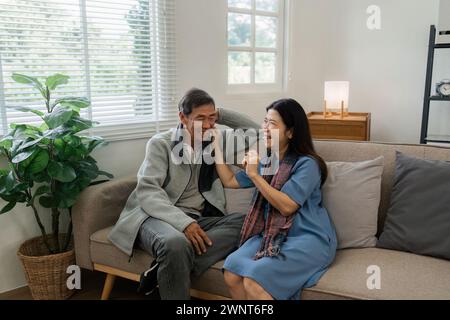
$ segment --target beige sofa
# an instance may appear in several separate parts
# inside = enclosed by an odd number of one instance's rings
[[[450,261],[409,253],[373,248],[339,250],[333,264],[316,286],[303,291],[301,299],[450,299]],[[136,177],[130,177],[92,186],[83,192],[73,210],[74,234],[77,263],[80,267],[103,272],[107,275],[101,299],[107,299],[111,291],[116,276],[138,281],[140,273],[150,265],[152,257],[138,249],[131,260],[107,240],[107,234],[116,221],[129,195],[136,185]],[[385,165],[382,180],[382,193],[379,211],[379,223],[378,234],[382,231],[385,215],[389,205],[389,199],[395,166],[395,150],[423,159],[450,160],[450,149],[420,145],[403,145],[357,142],[333,141],[320,140],[315,142],[318,153],[327,161],[359,161],[373,159],[381,155],[385,156]],[[221,268],[223,262],[219,262],[199,278],[193,280],[191,294],[195,297],[206,299],[219,299],[230,298],[223,280]],[[367,268],[373,265],[379,266],[381,270],[381,288],[369,290],[367,284],[369,276]]]

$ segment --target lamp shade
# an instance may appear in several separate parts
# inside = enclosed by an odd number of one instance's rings
[[[341,109],[342,100],[344,103],[344,107],[348,109],[349,97],[349,89],[350,83],[347,81],[326,81],[324,90],[325,100],[329,109]]]

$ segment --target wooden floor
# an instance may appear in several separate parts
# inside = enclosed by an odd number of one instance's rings
[[[82,290],[76,290],[76,293],[69,299],[76,300],[99,300],[100,298],[105,278],[105,274],[100,272],[95,272],[86,270],[82,270],[81,286]],[[151,295],[147,296],[139,294],[136,291],[138,283],[118,277],[117,277],[109,300],[159,300],[160,298],[157,290]],[[32,300],[32,296],[27,286],[4,293],[0,294],[0,300]]]

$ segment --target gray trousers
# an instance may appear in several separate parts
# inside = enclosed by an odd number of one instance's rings
[[[192,245],[183,233],[178,231],[166,222],[150,217],[143,223],[139,231],[138,238],[138,243],[140,247],[154,257],[159,264],[157,276],[159,287],[159,292],[162,299],[167,300],[186,300],[190,299],[191,276],[195,277],[200,275],[214,264],[223,259],[237,248],[239,241],[240,233],[245,215],[237,213],[220,217],[198,217],[196,219],[201,228],[205,231],[212,243],[211,247],[207,247],[207,252],[201,255],[197,255]]]

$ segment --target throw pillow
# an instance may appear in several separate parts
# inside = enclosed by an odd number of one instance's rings
[[[327,180],[322,189],[323,198],[323,202],[335,226],[338,240],[338,249],[353,248],[374,247],[377,241],[376,236],[377,230],[378,212],[381,194],[381,178],[383,170],[384,157],[379,157],[373,160],[358,162],[327,162],[328,171],[329,171]]]
[[[411,252],[416,254],[432,256],[450,260],[450,199],[449,195],[450,189],[450,163],[445,161],[425,160],[416,158],[397,152],[395,178],[389,207],[383,231],[378,242],[377,246],[383,248]]]
[[[238,189],[229,189],[225,188],[226,208],[227,214],[238,213],[246,214],[250,212],[252,202],[252,198],[256,188]]]

